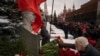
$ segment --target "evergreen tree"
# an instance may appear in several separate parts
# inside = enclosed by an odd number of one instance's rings
[[[55,25],[57,25],[57,18],[56,11],[54,11],[54,13],[53,20],[54,18],[53,23]]]
[[[20,54],[21,53],[26,54],[25,47],[23,42],[22,39],[18,38],[20,39],[12,39],[7,36],[0,36],[0,56],[14,56],[16,54]]]

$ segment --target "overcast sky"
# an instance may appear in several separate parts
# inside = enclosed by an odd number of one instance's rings
[[[71,8],[72,9],[74,3],[75,5],[75,9],[79,9],[80,8],[80,4],[81,5],[89,1],[90,0],[54,0],[54,11],[55,9],[57,14],[58,14],[62,12],[64,7],[64,4],[66,4],[66,8],[68,9]],[[47,0],[47,4],[48,8],[47,6],[49,14],[51,14],[52,4],[52,0]],[[44,4],[42,2],[41,8],[44,9]]]

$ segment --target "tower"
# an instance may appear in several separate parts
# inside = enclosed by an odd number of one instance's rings
[[[66,5],[65,3],[64,5],[63,16],[63,20],[65,20],[67,12]]]
[[[75,11],[75,4],[73,4],[73,11]]]
[[[67,13],[66,4],[64,4],[64,8],[63,13]]]

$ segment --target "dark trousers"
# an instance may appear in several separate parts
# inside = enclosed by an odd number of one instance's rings
[[[68,36],[68,33],[65,33],[65,37],[67,40]]]

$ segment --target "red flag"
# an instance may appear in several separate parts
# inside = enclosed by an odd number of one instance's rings
[[[43,24],[42,18],[41,15],[39,8],[40,4],[46,0],[17,0],[19,9],[21,11],[30,11],[34,13],[36,17],[35,21],[32,23],[32,30],[36,33],[38,33],[40,29]]]

